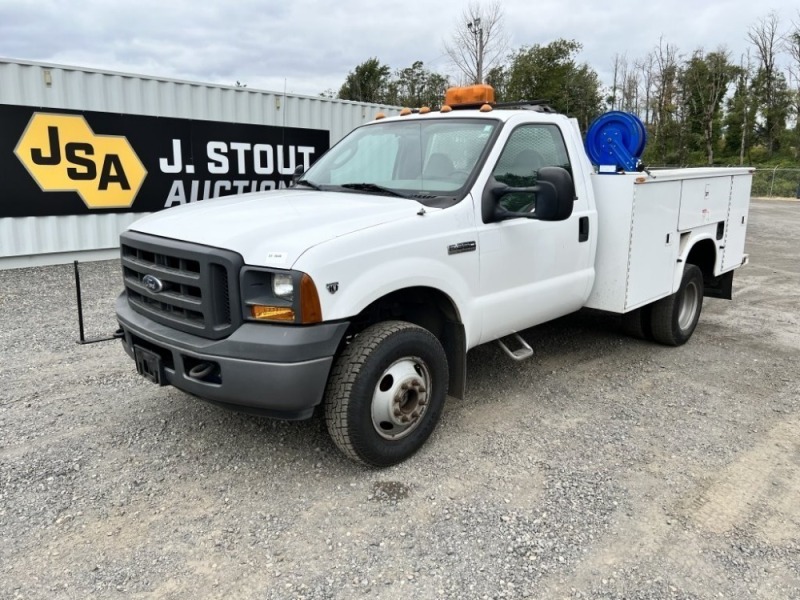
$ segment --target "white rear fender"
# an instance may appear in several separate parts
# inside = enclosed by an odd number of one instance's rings
[[[678,260],[673,277],[672,289],[673,293],[679,289],[686,263],[691,262],[698,265],[706,275],[718,275],[720,271],[722,254],[719,249],[716,239],[716,224],[710,224],[681,234],[681,242]]]

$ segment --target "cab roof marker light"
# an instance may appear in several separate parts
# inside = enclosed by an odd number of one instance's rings
[[[385,113],[380,112],[376,114],[375,119],[376,120],[380,120],[385,118],[386,117]]]
[[[430,107],[424,106],[419,109],[419,114],[427,114],[431,112],[431,111]]]
[[[399,116],[406,116],[412,114],[412,110],[410,108],[406,107],[401,110],[399,114],[401,115]]]
[[[489,104],[484,104],[479,108],[480,112],[491,112],[493,109],[493,107]]]
[[[442,106],[440,110],[441,113],[448,113],[452,111],[452,108],[448,105],[446,104]]]

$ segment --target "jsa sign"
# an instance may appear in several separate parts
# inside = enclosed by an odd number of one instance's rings
[[[182,204],[226,195],[275,189],[286,186],[298,164],[308,168],[329,146],[328,131],[169,118],[55,110],[37,111],[30,107],[0,105],[0,170],[4,175],[4,185],[0,192],[0,217],[84,214],[101,211],[123,211],[150,212]]]
[[[124,136],[96,136],[82,116],[36,113],[32,117],[14,152],[44,192],[72,191],[77,193],[89,209],[108,208],[127,208],[131,206],[147,173],[138,157]]]

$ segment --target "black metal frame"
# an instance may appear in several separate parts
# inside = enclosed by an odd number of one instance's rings
[[[122,330],[116,331],[112,336],[108,337],[92,338],[87,340],[85,337],[84,323],[82,305],[82,299],[79,269],[79,264],[76,259],[73,263],[76,289],[76,295],[78,315],[79,337],[78,344],[83,345],[119,339],[123,335]]]

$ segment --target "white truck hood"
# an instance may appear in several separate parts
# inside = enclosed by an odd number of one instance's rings
[[[285,190],[244,195],[203,201],[169,209],[144,217],[131,225],[130,229],[138,232],[235,251],[242,255],[246,264],[289,269],[305,250],[324,242],[363,229],[416,215],[422,205],[413,200],[383,195],[295,190]]]

